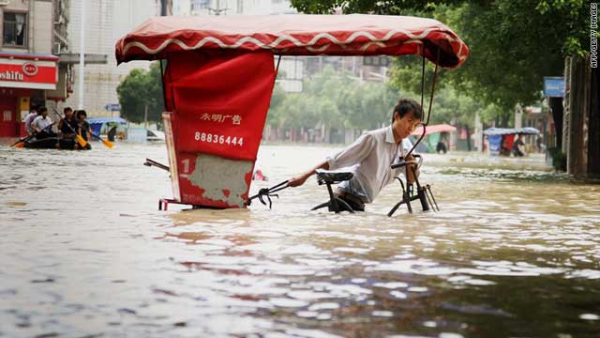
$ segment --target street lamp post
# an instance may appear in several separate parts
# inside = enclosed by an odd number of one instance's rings
[[[84,69],[85,47],[85,14],[86,10],[85,6],[87,0],[81,0],[81,14],[80,37],[80,44],[79,67],[79,94],[78,109],[80,110],[84,109]]]

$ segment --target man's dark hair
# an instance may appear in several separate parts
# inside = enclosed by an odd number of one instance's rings
[[[400,118],[403,118],[408,112],[412,111],[415,118],[421,119],[422,113],[422,108],[420,104],[413,100],[409,99],[400,99],[398,103],[394,108],[392,116],[392,124],[394,120],[394,113],[398,113]]]
[[[64,114],[65,113],[68,111],[72,111],[74,110],[70,107],[65,107],[63,110]]]
[[[40,107],[38,109],[38,113],[40,114],[48,110],[45,106]]]
[[[78,118],[82,116],[88,117],[87,116],[87,114],[85,110],[78,110],[77,112],[77,116]]]

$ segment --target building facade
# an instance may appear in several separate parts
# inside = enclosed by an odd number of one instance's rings
[[[113,0],[85,0],[84,51],[87,60],[89,55],[104,56],[104,62],[86,62],[84,69],[83,107],[79,107],[79,65],[77,61],[73,65],[74,89],[65,104],[77,109],[81,108],[86,110],[89,116],[119,116],[117,88],[121,80],[125,78],[133,68],[149,68],[150,63],[146,61],[140,61],[130,62],[117,66],[114,54],[116,41],[149,18],[160,15],[161,5],[165,0],[129,0],[125,1]],[[71,2],[69,13],[70,18],[68,32],[71,53],[79,55],[81,48],[82,0]]]
[[[173,0],[173,14],[182,16],[189,15],[267,15],[290,14],[297,13],[296,9],[293,8],[289,0]]]
[[[59,55],[61,48],[67,48],[67,39],[59,36],[60,32],[64,32],[67,22],[60,13],[60,9],[69,4],[66,0],[1,0],[0,8],[0,137],[17,137],[24,134],[22,119],[28,112],[31,105],[46,105],[52,100],[65,99],[67,94],[67,81],[68,67],[61,67]],[[58,81],[62,78],[63,82]]]

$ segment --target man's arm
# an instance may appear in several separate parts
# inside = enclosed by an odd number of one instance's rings
[[[63,123],[65,123],[63,119],[61,118],[58,124],[58,133],[59,137],[62,137],[63,136],[62,129]]]
[[[349,166],[361,162],[372,150],[375,145],[375,142],[370,134],[364,134],[355,141],[355,142],[332,157],[316,166],[312,169],[298,176],[291,178],[288,183],[291,187],[302,186],[309,177],[315,174],[316,169],[322,169],[329,170],[333,165],[333,169]]]
[[[415,173],[418,178],[420,173],[416,163],[414,164],[407,164],[407,181],[410,185],[411,184],[415,182]],[[408,162],[415,161],[415,159],[412,154],[405,158],[405,161]],[[415,172],[413,172],[413,167],[415,170]]]
[[[411,164],[407,164],[406,169],[406,174],[407,182],[411,184],[415,182],[415,172],[417,177],[419,177],[419,169],[416,163]],[[401,146],[403,149],[403,154],[407,152],[414,147],[410,139],[407,138],[402,140]],[[404,158],[404,162],[416,162],[415,157],[411,154],[410,154]],[[416,170],[413,173],[413,167]]]
[[[38,125],[39,118],[35,118],[31,124],[31,127],[34,131],[38,133],[41,132],[41,128]]]
[[[291,178],[288,183],[290,187],[295,187],[303,185],[308,178],[313,175],[314,175],[317,169],[323,169],[327,170],[329,169],[329,165],[328,161],[324,161],[312,169],[298,176]]]

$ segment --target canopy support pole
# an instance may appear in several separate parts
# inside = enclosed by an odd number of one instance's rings
[[[278,55],[278,61],[277,59],[276,69],[275,74],[276,72],[276,78],[278,74],[278,70],[280,65],[280,60],[281,62],[282,55]]]
[[[433,77],[428,110],[426,119],[423,115],[420,120],[425,122],[421,122],[423,129],[422,135],[420,137],[417,141],[404,157],[405,158],[411,155],[414,150],[423,139],[426,134],[426,127],[429,123],[433,101],[438,70],[438,66],[440,54],[439,47],[437,51],[437,56],[435,69]],[[424,99],[425,75],[425,50],[423,47],[422,60],[422,73],[421,96],[421,108],[423,108]]]
[[[161,78],[163,97],[163,103],[164,107],[162,107],[166,110],[167,99],[166,94],[166,90],[164,78],[166,71],[166,62],[168,62],[164,59],[161,59],[160,61],[159,59],[161,71]]]

